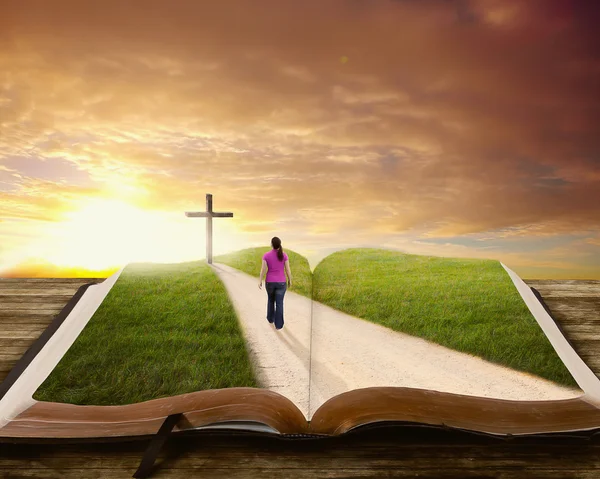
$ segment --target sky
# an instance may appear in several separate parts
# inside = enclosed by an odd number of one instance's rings
[[[559,0],[378,0],[142,1],[8,0],[0,3],[0,276],[65,276],[104,277],[131,261],[178,262],[205,258],[205,219],[187,218],[183,212],[205,210],[205,193],[213,193],[214,211],[234,212],[234,217],[214,219],[214,255],[257,245],[268,247],[271,236],[281,237],[283,246],[306,256],[312,267],[334,250],[364,246],[394,249],[413,254],[500,260],[524,279],[600,279],[600,41],[595,32],[600,16],[598,2]]]

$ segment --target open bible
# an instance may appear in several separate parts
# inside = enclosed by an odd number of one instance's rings
[[[305,257],[287,249],[294,280],[283,301],[284,328],[276,331],[266,318],[267,294],[257,287],[262,255],[270,248],[254,248],[216,257],[213,265],[197,262],[172,264],[130,263],[100,283],[84,285],[0,385],[0,438],[116,438],[156,434],[170,417],[172,430],[240,429],[283,435],[339,435],[358,427],[384,422],[448,427],[495,435],[521,435],[593,431],[600,428],[600,380],[579,357],[545,307],[542,298],[505,265],[497,261],[423,256],[376,248],[353,248],[332,253],[311,270]]]

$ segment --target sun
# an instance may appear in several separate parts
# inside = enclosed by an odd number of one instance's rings
[[[97,270],[120,266],[132,262],[142,261],[169,262],[183,261],[187,259],[185,241],[179,242],[177,232],[179,226],[171,215],[153,211],[147,211],[123,201],[106,199],[94,199],[88,201],[86,205],[77,210],[67,213],[65,220],[57,224],[49,236],[48,243],[51,247],[44,256],[52,263],[68,267],[78,267],[90,270]]]
[[[98,198],[87,200],[84,205],[75,210],[66,213],[63,221],[50,226],[36,246],[35,254],[56,265],[93,271],[97,271],[120,267],[132,262],[174,263],[197,260],[205,258],[205,220],[185,218],[183,210],[167,211],[145,210],[122,200]],[[214,253],[232,251],[243,247],[243,242],[231,221],[222,220],[213,226],[213,236],[216,247]]]
[[[143,239],[151,234],[150,223],[144,212],[122,201],[97,199],[88,201],[85,206],[77,210],[66,213],[64,220],[56,225],[47,237],[48,250],[45,255],[48,261],[66,267],[78,267],[91,270],[96,270],[113,267],[131,261],[138,253],[142,253],[147,242]]]

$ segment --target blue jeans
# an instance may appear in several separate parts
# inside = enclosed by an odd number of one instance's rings
[[[276,328],[277,329],[282,329],[284,324],[283,311],[283,300],[287,287],[287,282],[266,282],[265,284],[268,297],[267,308],[267,319],[269,323],[274,323]]]

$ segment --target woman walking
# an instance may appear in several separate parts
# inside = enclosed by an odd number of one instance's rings
[[[271,241],[272,250],[263,255],[260,277],[259,289],[262,289],[263,278],[266,272],[266,279],[265,284],[268,297],[267,308],[267,319],[269,323],[274,324],[277,330],[282,329],[284,324],[283,309],[283,300],[286,290],[286,272],[288,277],[287,286],[291,288],[292,284],[292,278],[288,256],[283,250],[281,244],[281,240],[277,237],[273,237]]]

